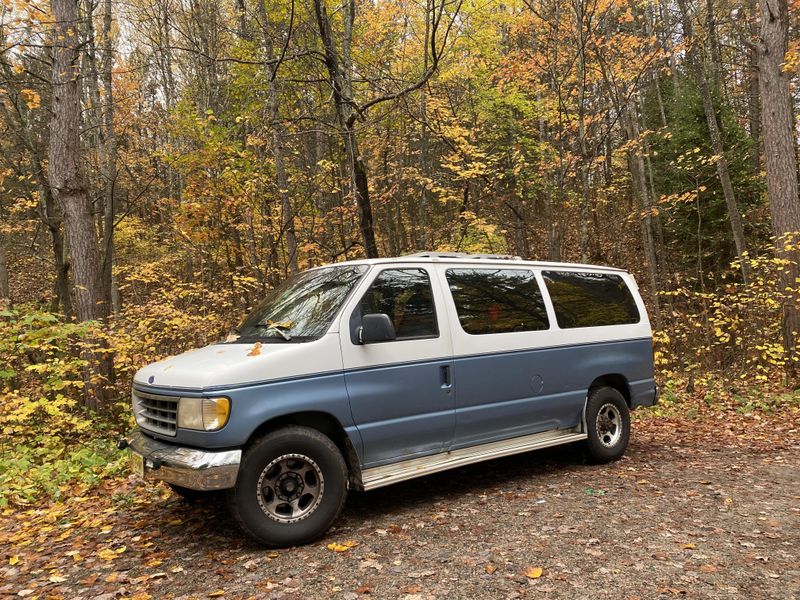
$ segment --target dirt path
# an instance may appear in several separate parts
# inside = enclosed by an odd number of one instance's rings
[[[77,502],[2,516],[0,540],[4,561],[0,571],[0,594],[34,598],[198,597],[247,598],[533,598],[800,598],[800,428],[784,416],[782,420],[735,416],[687,423],[660,419],[635,424],[635,435],[625,459],[608,466],[585,465],[577,448],[562,448],[493,461],[351,497],[335,527],[322,541],[300,548],[268,552],[243,540],[219,503],[190,506],[167,493],[131,480],[116,481]],[[344,552],[331,551],[328,544],[357,543]]]

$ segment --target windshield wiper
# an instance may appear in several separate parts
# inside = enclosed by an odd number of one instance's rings
[[[268,331],[273,331],[275,332],[286,341],[291,341],[292,337],[288,332],[293,326],[293,321],[280,322],[276,322],[269,320],[262,324],[267,326]]]

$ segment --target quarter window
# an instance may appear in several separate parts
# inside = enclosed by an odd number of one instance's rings
[[[545,306],[534,272],[525,270],[479,269],[448,269],[445,274],[455,305],[461,327],[466,333],[475,335],[543,330],[549,327]]]
[[[357,322],[350,324],[357,325],[363,315],[379,313],[387,314],[393,323],[398,340],[438,336],[438,331],[431,285],[428,273],[422,269],[391,269],[382,271],[376,278],[362,299],[352,318]]]
[[[640,322],[640,315],[632,294],[621,276],[612,274],[552,271],[542,273],[555,310],[556,318],[560,328],[569,328],[631,324]]]

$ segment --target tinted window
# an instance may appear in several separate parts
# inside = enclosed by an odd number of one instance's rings
[[[638,323],[640,319],[639,313],[630,291],[620,275],[608,274],[549,271],[543,274],[555,311],[558,324],[560,328],[616,325]]]
[[[244,341],[254,339],[273,342],[296,341],[306,341],[323,335],[329,327],[332,320],[350,292],[367,269],[363,266],[321,268],[303,272],[288,279],[282,284],[268,293],[264,300],[253,310],[233,333],[233,340]]]
[[[478,335],[485,334],[541,330],[549,328],[546,311],[540,290],[533,272],[521,270],[475,269],[448,269],[446,275],[461,326],[466,333]]]
[[[438,332],[431,286],[427,271],[420,269],[393,269],[382,271],[373,282],[361,301],[354,317],[357,323],[365,314],[383,313],[388,315],[392,321],[398,339],[438,336]]]

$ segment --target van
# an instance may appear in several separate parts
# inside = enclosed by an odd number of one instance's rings
[[[141,476],[167,482],[179,494],[189,497],[225,489],[232,514],[245,532],[269,546],[301,545],[322,535],[338,516],[349,490],[369,490],[467,464],[562,444],[583,443],[591,459],[603,463],[621,458],[630,436],[630,410],[656,403],[651,327],[633,276],[623,270],[601,266],[527,261],[514,257],[449,253],[423,253],[395,258],[350,261],[311,269],[292,276],[270,292],[224,341],[143,367],[134,377],[132,399],[137,428],[119,444],[129,449],[132,469]]]

